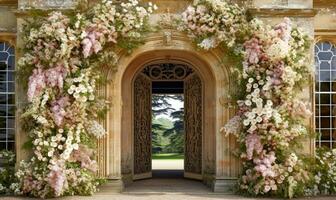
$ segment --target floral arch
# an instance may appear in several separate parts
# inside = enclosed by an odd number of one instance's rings
[[[130,0],[124,3],[115,3],[109,0],[104,0],[92,8],[68,13],[54,12],[50,13],[47,18],[36,18],[28,21],[24,30],[25,38],[24,56],[19,60],[20,76],[28,82],[28,104],[22,117],[30,139],[25,146],[33,148],[33,157],[28,161],[23,161],[16,175],[18,181],[11,187],[18,194],[40,197],[55,197],[65,195],[88,195],[94,193],[101,180],[96,175],[97,166],[93,156],[96,138],[106,137],[104,128],[99,122],[108,108],[105,100],[95,95],[97,85],[104,82],[97,69],[109,66],[118,71],[118,52],[123,49],[129,52],[142,44],[145,34],[152,30],[148,22],[149,16],[156,8],[154,4],[142,5],[136,0]],[[310,38],[297,28],[293,27],[291,21],[286,17],[282,23],[274,27],[267,26],[257,19],[248,19],[245,9],[224,0],[195,0],[175,22],[177,29],[187,34],[200,50],[207,51],[221,47],[230,53],[230,58],[233,64],[231,77],[238,79],[237,86],[232,89],[232,98],[238,101],[237,114],[222,128],[223,134],[234,134],[240,146],[238,155],[243,162],[243,171],[238,183],[238,190],[250,195],[274,195],[285,197],[304,195],[309,189],[312,174],[302,156],[292,151],[301,137],[306,137],[309,131],[305,126],[304,120],[311,114],[306,103],[301,101],[298,95],[303,86],[307,85],[308,77],[312,77],[307,52],[310,48]]]

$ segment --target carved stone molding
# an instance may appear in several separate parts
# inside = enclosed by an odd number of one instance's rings
[[[14,6],[18,4],[18,0],[0,0],[0,5],[10,6]]]
[[[7,42],[11,44],[12,46],[16,46],[16,34],[14,33],[4,32],[0,32],[0,41]]]
[[[326,32],[320,31],[316,32],[315,38],[314,41],[315,43],[320,42],[330,42],[336,44],[336,30],[334,31],[324,31]]]
[[[252,9],[248,9],[248,11],[251,15],[255,16],[264,17],[304,17],[306,18],[313,17],[317,14],[317,10],[315,9],[291,9],[273,8],[250,8]]]
[[[313,4],[315,8],[316,7],[326,7],[324,8],[336,7],[336,1],[326,0],[314,0]]]
[[[76,5],[77,1],[78,0],[20,0],[18,4],[18,8],[21,10],[32,9],[30,8],[45,9],[65,9],[72,8]]]

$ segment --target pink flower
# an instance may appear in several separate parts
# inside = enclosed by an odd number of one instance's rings
[[[250,160],[254,157],[253,156],[254,151],[259,154],[261,153],[263,149],[263,145],[261,143],[260,136],[256,134],[250,134],[246,136],[246,142],[245,142],[247,150],[247,159]]]
[[[278,62],[274,67],[272,72],[271,70],[269,73],[272,77],[272,84],[277,86],[282,84],[283,83],[282,76],[284,72],[285,66],[283,61],[280,61],[282,62]]]
[[[261,47],[259,39],[255,38],[252,38],[252,39],[244,43],[245,50],[245,60],[252,64],[257,64],[262,56],[262,45]]]
[[[102,50],[102,46],[99,40],[103,37],[103,33],[96,30],[96,28],[92,27],[91,28],[89,28],[93,30],[89,30],[88,29],[86,38],[84,39],[83,40],[81,44],[83,45],[83,54],[85,58],[86,58],[93,54],[93,53],[97,53]]]
[[[63,120],[66,115],[65,107],[69,105],[69,98],[67,97],[63,97],[57,100],[52,103],[51,112],[52,110],[54,120],[57,126],[60,126],[62,124]]]
[[[63,86],[64,80],[67,74],[67,72],[63,65],[57,65],[59,66],[46,70],[45,73],[46,81],[49,86],[53,87],[57,86],[59,89],[63,88]]]
[[[271,152],[267,155],[263,155],[261,159],[257,159],[257,158],[253,160],[256,165],[255,168],[256,171],[260,173],[264,177],[274,177],[276,176],[276,172],[273,170],[273,166],[275,162],[276,159],[275,154],[274,152]]]
[[[296,101],[294,101],[291,106],[290,105],[288,110],[291,111],[292,116],[295,117],[302,117],[304,118],[312,115],[312,113],[308,106],[303,102],[298,100]]]
[[[288,42],[290,40],[291,36],[292,27],[291,26],[291,20],[288,18],[284,18],[284,21],[276,26],[275,29],[275,30],[278,35],[278,37],[282,39],[283,41]]]
[[[43,90],[46,86],[45,80],[45,76],[43,70],[40,68],[33,70],[33,74],[29,77],[28,90],[27,94],[29,103],[30,102],[32,102],[34,98],[40,96]]]
[[[50,172],[48,176],[48,182],[52,189],[53,187],[55,194],[56,197],[61,195],[64,187],[66,183],[66,176],[63,170],[63,168],[58,165],[53,165]]]
[[[97,162],[93,160],[92,161],[90,157],[92,156],[93,152],[85,146],[83,146],[81,145],[78,150],[74,150],[72,153],[71,158],[73,161],[80,162],[82,168],[85,168],[93,172],[96,172],[98,168]]]

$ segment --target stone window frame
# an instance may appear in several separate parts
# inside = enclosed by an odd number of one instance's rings
[[[321,76],[319,72],[321,71],[325,73],[329,72],[332,73],[332,72],[336,74],[336,63],[333,70],[331,65],[329,69],[321,69],[317,67],[316,52],[318,43],[329,43],[335,46],[330,49],[331,52],[334,47],[334,54],[336,57],[336,30],[317,30],[315,33],[315,37],[313,54],[314,60],[314,69],[315,73],[314,80],[315,87],[313,87],[314,95],[313,101],[314,107],[314,124],[315,130],[318,135],[317,135],[315,144],[317,148],[326,147],[331,148],[336,148],[336,113],[336,95],[336,81],[326,80],[321,83],[329,83],[329,91],[321,91],[321,84],[320,80]],[[321,106],[329,107],[329,115],[325,116],[321,114]],[[329,95],[329,102],[325,104],[321,101],[321,95]],[[322,125],[321,119],[325,118],[329,118],[329,125],[323,127]],[[329,135],[322,137],[322,131],[329,131]],[[335,127],[332,125],[335,124]]]

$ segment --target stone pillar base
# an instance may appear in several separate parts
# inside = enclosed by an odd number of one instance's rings
[[[99,191],[103,193],[121,193],[123,191],[124,187],[123,181],[118,179],[114,180],[110,180],[112,179],[106,181],[108,182],[99,187]]]
[[[216,179],[215,181],[214,179],[213,190],[216,193],[233,194],[235,193],[235,187],[237,183],[237,179]]]

